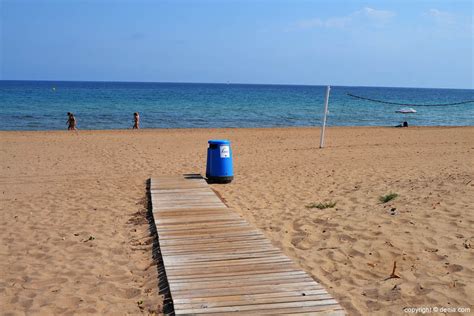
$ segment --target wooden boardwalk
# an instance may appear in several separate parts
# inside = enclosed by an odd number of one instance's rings
[[[198,314],[223,315],[239,313],[243,315],[312,315],[316,314],[333,315],[345,315],[344,310],[332,296],[306,273],[297,267],[259,231],[223,203],[201,176],[188,176],[160,177],[149,180],[154,219],[158,234],[162,256],[176,315],[189,315]]]

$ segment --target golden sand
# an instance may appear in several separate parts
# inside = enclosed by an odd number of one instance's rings
[[[163,302],[158,287],[158,271],[152,257],[152,241],[146,217],[146,180],[152,176],[205,172],[207,139],[226,138],[231,140],[234,157],[235,180],[229,185],[212,185],[227,204],[260,229],[302,268],[323,284],[351,314],[401,314],[404,307],[436,306],[441,307],[473,307],[474,297],[474,127],[449,128],[331,128],[327,130],[326,149],[319,149],[319,128],[255,129],[193,129],[171,130],[48,132],[0,132],[0,276],[0,304],[2,313],[35,314],[95,313],[111,314],[162,313]],[[327,209],[307,208],[310,203],[336,202],[335,206]],[[381,203],[378,197],[392,192],[400,195],[388,203]],[[395,261],[397,278],[389,278]]]

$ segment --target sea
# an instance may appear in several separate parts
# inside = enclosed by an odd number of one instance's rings
[[[140,112],[141,128],[235,128],[320,126],[323,118],[326,86],[298,85],[177,83],[40,81],[5,81],[0,81],[0,130],[66,130],[67,112],[75,113],[78,129],[127,129],[133,126],[133,112]],[[451,105],[438,105],[474,101],[474,89],[441,89],[332,86],[329,95],[327,126],[395,126],[405,122],[412,126],[474,126],[474,102]],[[416,113],[396,113],[403,108],[415,109]],[[410,104],[405,106],[391,103]]]

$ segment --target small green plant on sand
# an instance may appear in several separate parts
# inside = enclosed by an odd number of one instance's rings
[[[316,203],[312,203],[307,205],[306,208],[313,208],[324,209],[331,208],[335,207],[336,203],[331,201],[332,202]]]
[[[398,194],[396,193],[392,193],[392,192],[390,193],[379,197],[379,201],[382,203],[386,203],[396,198],[397,196],[398,198]]]

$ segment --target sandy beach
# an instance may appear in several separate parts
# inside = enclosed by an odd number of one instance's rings
[[[228,205],[265,233],[272,242],[333,294],[350,315],[384,314],[400,315],[405,307],[468,307],[474,310],[474,127],[346,128],[327,129],[326,148],[319,149],[319,128],[122,130],[102,131],[0,132],[0,304],[3,315],[44,314],[162,314],[163,298],[158,286],[160,264],[152,260],[153,237],[150,233],[147,217],[146,180],[153,176],[205,172],[207,139],[231,139],[234,158],[235,180],[227,185],[212,185]],[[307,208],[311,203],[337,203],[331,209]],[[397,192],[398,197],[386,203],[380,203],[379,196]],[[397,278],[389,278],[395,261]]]

